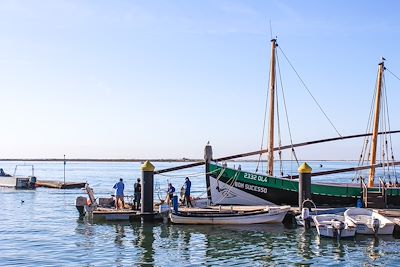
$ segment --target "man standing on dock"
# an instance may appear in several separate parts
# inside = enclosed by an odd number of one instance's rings
[[[134,201],[132,209],[134,209],[139,210],[141,199],[141,182],[140,178],[137,178],[137,182],[134,185]]]
[[[168,205],[170,205],[173,198],[174,192],[175,194],[175,187],[171,184],[173,183],[168,183],[167,197],[167,201],[166,201]]]
[[[190,194],[191,186],[191,182],[187,176],[185,179],[184,187],[185,185],[185,195],[184,202],[185,202],[187,207],[189,207],[190,204],[190,207],[194,207],[193,206],[191,202]]]
[[[119,179],[121,180],[112,187],[115,189],[115,206],[117,210],[119,207],[119,201],[123,202],[122,203],[122,210],[124,207],[124,186],[123,179],[121,178]]]

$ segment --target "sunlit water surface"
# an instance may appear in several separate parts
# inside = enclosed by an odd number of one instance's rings
[[[305,265],[328,266],[383,266],[397,266],[400,253],[400,239],[396,239],[391,236],[375,238],[359,236],[354,239],[337,241],[318,237],[315,230],[306,231],[302,228],[288,229],[281,225],[223,226],[180,226],[158,223],[154,224],[128,223],[96,223],[86,220],[80,220],[74,204],[76,196],[82,195],[81,190],[59,190],[40,188],[31,191],[23,190],[0,189],[0,202],[2,206],[0,213],[0,266],[127,266],[236,266]],[[124,178],[127,194],[133,194],[133,185],[136,179],[141,176],[139,163],[67,163],[66,168],[66,181],[88,181],[95,190],[96,196],[108,196],[113,193],[112,186],[120,178]],[[203,172],[202,167],[176,172],[176,177],[155,176],[155,201],[164,198],[168,180],[180,189],[186,175]],[[63,163],[39,163],[34,163],[36,176],[40,179],[63,179]],[[205,184],[203,176],[192,177],[193,196],[204,195]],[[323,167],[317,162],[311,162],[313,169],[326,169],[351,166],[351,163],[323,162]],[[0,162],[1,166],[6,172],[13,173],[16,162]],[[255,163],[240,163],[243,169],[255,170]],[[157,169],[174,166],[176,163],[155,163]],[[30,174],[27,166],[18,173],[22,174]],[[354,174],[349,174],[341,178],[350,181]],[[288,162],[285,172],[292,172]],[[324,179],[338,179],[333,177]]]

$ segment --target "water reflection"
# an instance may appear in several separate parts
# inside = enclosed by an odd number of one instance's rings
[[[94,242],[92,237],[95,236],[95,229],[91,224],[87,223],[85,223],[82,219],[78,219],[77,221],[77,225],[75,229],[75,233],[80,236],[83,236],[83,242],[78,242],[75,244],[79,247],[82,246],[87,248],[91,248],[94,247]]]
[[[153,231],[154,227],[153,224],[145,223],[143,223],[140,228],[138,238],[138,244],[140,248],[142,248],[143,253],[141,259],[140,266],[144,266],[153,265],[154,263],[154,251],[153,246],[154,240],[155,240]]]
[[[382,248],[386,246],[388,244],[395,241],[395,240],[392,235],[380,235],[376,237],[369,235],[357,235],[355,241],[355,245],[360,248],[365,248],[362,250],[365,250],[365,254],[367,255],[370,260],[375,261],[379,259],[385,255],[385,253]]]
[[[114,242],[118,248],[124,248],[123,241],[123,240],[125,236],[125,232],[124,227],[126,226],[122,224],[115,224],[115,231],[116,235],[115,236]]]
[[[288,229],[281,225],[224,226],[194,226],[141,223],[116,223],[92,224],[86,221],[80,221],[76,228],[76,233],[85,237],[79,240],[78,245],[86,247],[87,251],[95,250],[97,246],[101,246],[102,254],[91,253],[94,259],[98,256],[99,263],[106,258],[113,261],[113,266],[126,266],[132,265],[145,266],[160,265],[164,266],[180,264],[188,266],[197,265],[211,265],[220,266],[236,264],[242,266],[265,265],[285,265],[289,264],[304,265],[313,265],[342,264],[349,261],[355,264],[363,263],[368,265],[387,260],[383,256],[387,253],[386,249],[391,242],[396,247],[396,240],[392,237],[383,236],[376,239],[370,236],[358,236],[352,239],[342,239],[320,238],[314,229],[306,230],[302,228]],[[396,248],[393,254],[399,253]]]

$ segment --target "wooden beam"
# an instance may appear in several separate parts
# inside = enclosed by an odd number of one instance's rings
[[[274,148],[274,151],[280,150],[284,150],[293,148],[321,143],[336,141],[364,137],[373,135],[370,133],[366,134],[360,134],[338,137],[323,139],[312,141],[304,142],[291,145],[286,145],[279,148],[279,147]],[[212,160],[218,162],[221,161],[225,161],[240,158],[257,155],[268,152],[265,148],[264,150],[260,150],[244,153],[214,159]],[[189,164],[160,170],[154,172],[155,174],[159,174],[189,168],[203,165],[206,163],[203,161],[193,163]],[[378,133],[379,135],[384,134],[391,134],[400,133],[400,130],[394,130],[396,131],[380,132]]]

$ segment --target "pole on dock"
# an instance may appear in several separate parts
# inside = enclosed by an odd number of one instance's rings
[[[65,170],[66,164],[65,153],[64,156],[64,163],[63,161],[64,169],[64,185],[65,183]]]
[[[210,173],[209,163],[211,162],[212,158],[212,154],[213,154],[212,150],[212,146],[208,142],[206,146],[205,147],[204,153],[205,167],[205,173],[207,192],[207,199],[208,205],[212,205],[211,190],[210,178],[209,171]]]
[[[178,196],[176,195],[174,195],[172,200],[173,206],[173,210],[176,214],[178,211],[179,205],[178,200]]]
[[[154,169],[155,169],[154,165],[152,165],[150,161],[146,161],[141,167],[142,172],[141,189],[141,195],[142,199],[141,204],[141,213],[144,222],[153,221],[154,219],[154,210],[153,205],[154,199],[153,201],[154,195],[154,186],[153,188],[154,182]]]
[[[309,214],[309,209],[311,206],[305,204],[312,204],[307,202],[306,203],[303,201],[308,200],[312,201],[311,200],[311,177],[312,169],[307,163],[303,163],[298,169],[299,177],[299,181],[298,194],[299,198],[298,203],[299,201],[299,210],[301,214],[302,219],[304,223],[304,227],[308,230],[311,226],[311,218]],[[303,203],[304,205],[306,207],[303,207]]]
[[[307,163],[303,163],[298,169],[299,177],[299,186],[298,193],[299,198],[298,202],[299,206],[299,209],[301,213],[301,211],[303,207],[303,202],[306,200],[311,200],[311,183],[312,169]]]

